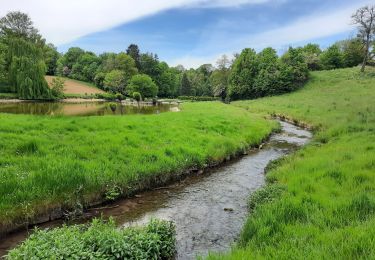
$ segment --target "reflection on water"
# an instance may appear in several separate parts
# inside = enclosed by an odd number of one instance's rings
[[[144,114],[157,114],[159,113],[178,110],[177,105],[161,104],[153,106],[149,105],[137,105],[105,102],[92,102],[74,103],[52,102],[22,102],[18,103],[0,103],[0,113],[24,114],[41,115],[56,115],[79,116],[92,116],[115,115]]]

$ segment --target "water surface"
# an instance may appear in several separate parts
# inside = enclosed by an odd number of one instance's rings
[[[118,102],[86,102],[76,103],[54,102],[14,102],[12,103],[0,103],[0,113],[22,114],[41,115],[55,115],[78,116],[93,116],[116,115],[143,114],[156,114],[171,111],[176,111],[177,105],[164,104],[152,105],[123,104]]]
[[[218,252],[228,250],[238,237],[248,214],[247,201],[250,194],[265,184],[264,170],[269,162],[295,150],[309,141],[311,137],[311,133],[287,123],[281,122],[283,132],[273,134],[269,141],[259,150],[253,150],[249,154],[220,167],[198,175],[188,177],[184,180],[169,186],[143,193],[133,198],[118,201],[104,209],[92,209],[85,213],[85,221],[102,214],[106,217],[112,216],[120,226],[126,226],[144,224],[152,218],[159,218],[173,221],[176,225],[177,237],[177,259],[193,259],[198,255],[205,255],[210,251]],[[0,241],[0,255],[5,254],[6,250],[13,247],[27,236],[26,231],[9,236],[6,240]],[[61,225],[62,221],[56,221],[42,225],[41,227],[51,227]]]

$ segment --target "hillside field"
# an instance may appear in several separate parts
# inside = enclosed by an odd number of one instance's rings
[[[65,82],[64,89],[64,93],[67,94],[78,94],[82,95],[88,94],[106,93],[104,91],[98,88],[92,84],[86,82],[65,78],[64,77]],[[47,79],[48,84],[51,84],[52,80],[55,76],[46,76],[46,81]]]

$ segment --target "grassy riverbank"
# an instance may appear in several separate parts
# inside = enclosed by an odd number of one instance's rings
[[[298,259],[375,259],[375,101],[375,70],[371,69],[364,75],[359,75],[358,68],[330,71],[314,72],[308,84],[301,90],[291,94],[251,101],[237,102],[233,105],[244,108],[254,113],[282,115],[298,121],[308,123],[317,129],[312,143],[295,154],[275,163],[273,168],[267,175],[268,185],[265,189],[257,193],[250,199],[251,213],[244,227],[238,246],[230,254],[210,257],[214,259],[251,259],[255,258]]]
[[[214,162],[220,162],[229,155],[233,155],[249,146],[260,143],[277,125],[259,116],[253,115],[243,109],[215,102],[208,103],[191,103],[183,104],[181,113],[163,113],[156,115],[141,115],[90,117],[58,117],[0,114],[0,230],[32,222],[38,216],[49,212],[56,213],[54,209],[79,209],[93,202],[113,199],[130,195],[136,191],[162,185],[170,179],[177,178],[189,169],[203,167]]]

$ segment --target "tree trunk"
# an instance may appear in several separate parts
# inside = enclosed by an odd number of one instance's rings
[[[369,52],[370,42],[370,38],[368,34],[366,38],[366,43],[365,54],[361,68],[361,72],[364,72],[365,70],[366,65],[367,63]]]

